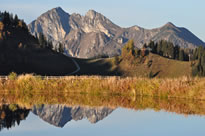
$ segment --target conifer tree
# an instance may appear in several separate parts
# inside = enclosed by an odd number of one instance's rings
[[[181,50],[179,52],[179,60],[184,61],[184,52],[185,51]]]
[[[61,43],[59,43],[59,51],[60,53],[64,53],[64,45]]]

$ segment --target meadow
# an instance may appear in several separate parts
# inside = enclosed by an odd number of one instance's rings
[[[205,100],[205,78],[193,78],[189,77],[173,78],[157,78],[149,79],[151,78],[129,77],[119,77],[111,76],[113,77],[91,76],[70,76],[49,78],[49,77],[36,76],[29,74],[17,76],[14,74],[9,74],[8,80],[2,79],[0,81],[0,93],[22,94],[39,93],[51,93],[49,94],[60,93],[86,94],[97,95],[108,95],[131,96],[147,96],[165,98],[175,98],[186,99]]]

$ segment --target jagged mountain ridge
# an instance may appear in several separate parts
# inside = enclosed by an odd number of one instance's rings
[[[177,27],[170,22],[159,28],[153,29],[146,29],[136,26],[131,27],[127,28],[121,28],[120,26],[116,25],[107,18],[101,14],[93,10],[88,11],[85,16],[80,15],[75,13],[71,15],[65,12],[62,8],[58,7],[50,10],[39,17],[30,24],[29,25],[29,30],[33,35],[37,36],[42,32],[48,39],[53,41],[54,45],[56,45],[60,42],[66,45],[64,46],[68,51],[70,56],[74,57],[83,58],[88,58],[96,56],[104,55],[113,56],[120,53],[123,46],[129,39],[133,39],[136,47],[141,48],[144,43],[148,43],[151,39],[156,42],[160,40],[166,40],[171,42],[184,48],[194,48],[200,45],[205,45],[205,43],[198,38],[188,30],[185,28]]]
[[[78,106],[70,107],[65,106],[56,104],[57,105],[47,105],[35,106],[32,108],[32,112],[36,115],[38,116],[45,121],[57,127],[64,127],[65,124],[72,120],[78,121],[83,119],[86,118],[92,123],[96,123],[101,120],[102,120],[110,114],[112,113],[113,109],[108,108],[104,107],[95,108],[83,107]]]

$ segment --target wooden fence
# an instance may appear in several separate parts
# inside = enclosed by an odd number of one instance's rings
[[[75,80],[80,79],[82,79],[80,80],[85,79],[107,79],[112,77],[110,76],[36,76],[39,77],[45,80],[61,79],[77,79]],[[7,80],[10,78],[7,76],[0,76],[0,79],[3,80]],[[118,76],[115,76],[115,78],[119,79],[122,77]]]

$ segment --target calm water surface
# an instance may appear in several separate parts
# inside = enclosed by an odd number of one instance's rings
[[[47,136],[45,135],[54,136],[65,136],[69,135],[74,136],[86,136],[84,135],[93,136],[129,136],[133,135],[146,136],[205,136],[205,116],[191,115],[186,116],[181,114],[171,113],[162,110],[157,112],[153,110],[135,110],[120,108],[115,109],[103,107],[94,108],[77,106],[73,107],[68,107],[61,105],[39,105],[34,107],[28,111],[24,110],[19,112],[20,116],[14,118],[21,118],[20,124],[18,126],[16,121],[15,125],[8,129],[5,126],[5,122],[2,121],[0,122],[1,128],[0,136]],[[12,117],[16,116],[16,112]]]

